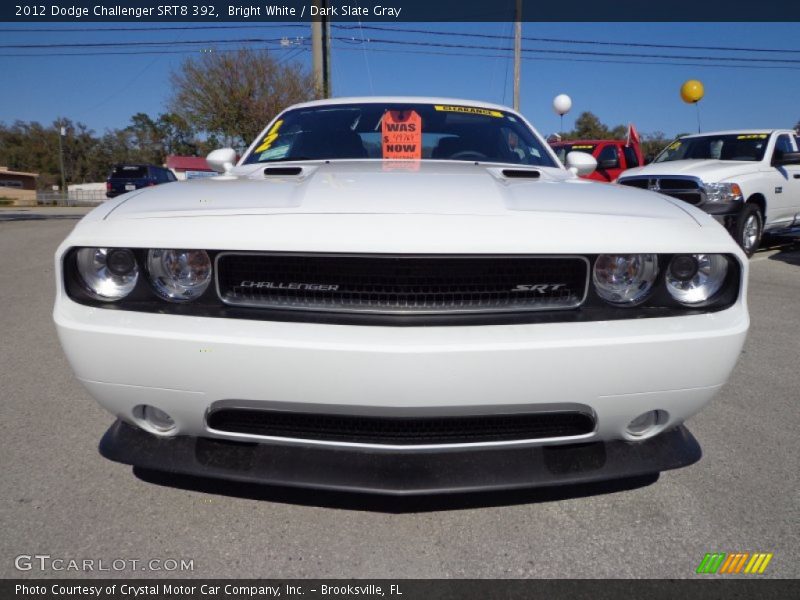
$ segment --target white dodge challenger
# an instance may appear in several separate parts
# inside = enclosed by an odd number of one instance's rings
[[[734,367],[750,324],[746,304],[747,261],[728,233],[711,216],[681,201],[633,188],[595,184],[576,176],[593,168],[593,158],[573,152],[562,166],[543,139],[520,114],[502,106],[450,99],[381,97],[311,102],[290,107],[275,118],[238,161],[230,148],[208,155],[219,176],[140,189],[106,202],[82,219],[56,252],[57,291],[54,312],[59,338],[75,374],[91,395],[117,418],[99,445],[104,457],[140,468],[281,485],[394,494],[421,494],[569,484],[650,474],[691,464],[701,457],[699,445],[683,424],[720,390]]]

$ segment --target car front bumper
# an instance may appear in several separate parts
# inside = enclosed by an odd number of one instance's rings
[[[595,431],[578,437],[535,439],[483,443],[480,448],[557,445],[622,440],[641,441],[625,431],[630,421],[648,410],[661,410],[666,417],[651,434],[672,429],[702,408],[726,381],[737,360],[750,322],[743,301],[723,311],[701,315],[594,322],[434,327],[384,327],[255,321],[131,312],[82,306],[60,295],[54,312],[59,338],[75,373],[93,397],[114,415],[129,424],[142,425],[135,408],[149,404],[169,413],[177,425],[172,435],[306,446],[308,441],[216,431],[208,427],[206,417],[216,406],[232,402],[272,409],[343,414],[413,416],[435,413],[442,416],[527,412],[579,406],[595,418]],[[313,442],[331,448],[355,446],[402,453],[480,447],[474,444],[425,447]]]

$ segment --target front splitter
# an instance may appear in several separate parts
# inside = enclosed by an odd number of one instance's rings
[[[431,452],[394,452],[268,443],[245,443],[181,436],[163,439],[121,421],[116,421],[100,441],[100,453],[108,459],[144,469],[270,485],[394,495],[444,494],[569,485],[640,476],[683,467],[697,462],[702,454],[698,441],[683,425],[641,442],[612,441],[569,445],[501,448]]]

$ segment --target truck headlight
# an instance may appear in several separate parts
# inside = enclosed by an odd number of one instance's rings
[[[604,300],[612,304],[623,306],[633,306],[645,300],[652,289],[658,274],[658,258],[656,254],[604,254],[597,257],[593,271],[593,282],[598,295]]]
[[[158,295],[166,300],[174,302],[188,302],[194,300],[203,294],[211,281],[212,268],[210,259],[206,251],[202,250],[172,249],[150,249],[147,255],[147,268],[152,285]]]
[[[728,271],[728,260],[725,256],[718,254],[696,254],[694,255],[676,255],[672,260],[666,274],[666,282],[668,291],[673,298],[684,305],[693,305],[705,302],[714,296],[722,287],[725,282]]]
[[[77,269],[84,288],[88,294],[97,300],[106,301],[118,301],[132,292],[138,280],[139,270],[134,254],[130,249],[88,247],[79,249],[76,254]]]
[[[743,201],[743,195],[740,186],[735,183],[704,183],[703,185],[707,202],[721,203],[725,203]]]

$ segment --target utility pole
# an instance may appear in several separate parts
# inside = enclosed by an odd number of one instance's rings
[[[516,0],[515,32],[514,53],[514,89],[513,108],[518,111],[520,104],[520,82],[521,60],[521,38],[522,24],[521,20],[522,16],[522,0]]]
[[[326,14],[327,0],[314,0],[313,4],[319,9],[320,16],[316,18],[312,17],[311,27],[312,39],[312,66],[316,97],[321,98],[327,98],[331,96],[330,73],[330,20]]]
[[[60,162],[61,184],[61,191],[65,196],[66,200],[67,194],[65,180],[65,176],[64,161],[62,139],[66,134],[66,128],[60,125],[59,132],[59,158]]]

